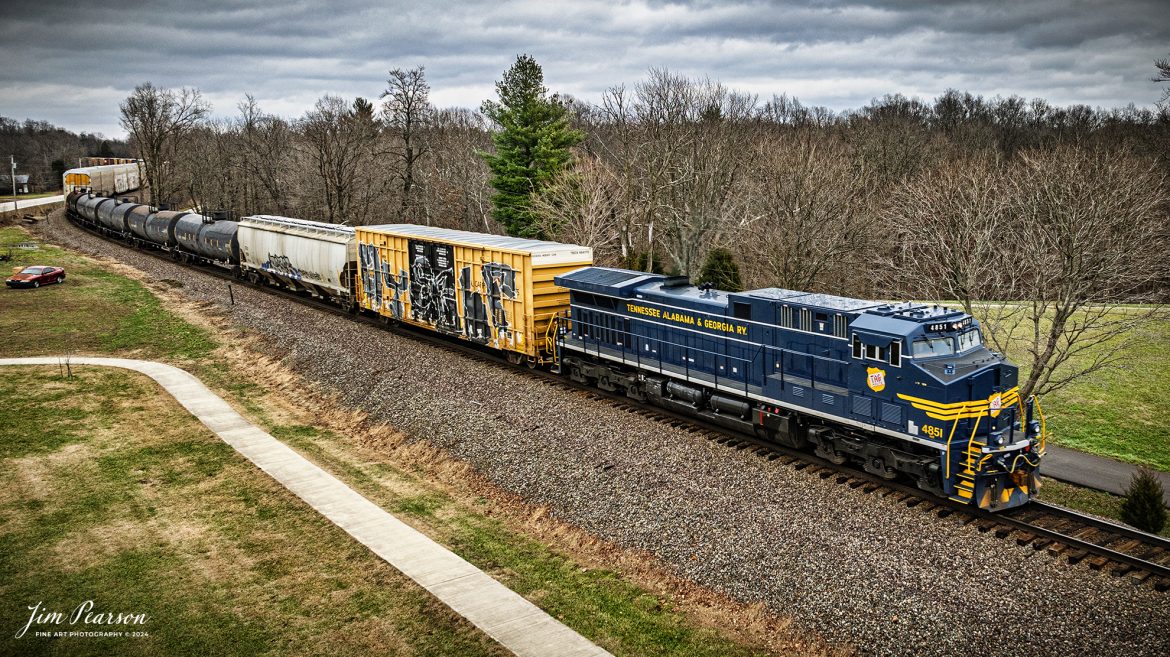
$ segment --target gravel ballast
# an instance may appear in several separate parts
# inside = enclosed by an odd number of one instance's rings
[[[196,301],[211,302],[236,324],[262,334],[293,369],[382,421],[471,463],[496,484],[605,539],[651,553],[681,575],[747,603],[762,602],[833,642],[849,643],[865,654],[898,655],[1170,655],[1170,595],[1081,565],[1071,566],[1033,549],[962,524],[716,443],[507,369],[244,287],[235,287],[235,306],[229,305],[226,282],[88,235],[56,213],[43,228],[47,239],[84,252],[110,256],[155,278],[182,281],[178,292]]]

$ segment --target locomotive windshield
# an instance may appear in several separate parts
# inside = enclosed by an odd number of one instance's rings
[[[954,340],[950,337],[920,339],[913,342],[913,357],[926,358],[953,355],[955,352]]]
[[[913,342],[912,350],[915,357],[924,358],[947,356],[968,352],[982,345],[981,335],[977,329],[973,329],[953,337],[949,336],[943,337],[919,339]]]
[[[979,346],[982,344],[981,336],[977,328],[958,335],[958,352],[963,353]]]

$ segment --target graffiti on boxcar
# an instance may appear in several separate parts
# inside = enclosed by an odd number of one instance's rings
[[[402,319],[404,312],[404,298],[409,286],[407,272],[402,269],[396,277],[390,273],[390,263],[382,260],[376,244],[358,244],[361,282],[366,293],[368,306],[371,310],[387,312],[396,319]]]
[[[389,263],[383,263],[383,279],[389,295],[385,297],[383,306],[395,319],[402,319],[404,312],[404,303],[409,287],[408,275],[405,269],[400,270],[398,275],[394,276],[389,273]]]
[[[454,275],[454,264],[450,245],[413,241],[409,243],[411,262],[409,289],[412,319],[429,324],[441,329],[457,332],[462,330],[461,322],[456,304],[456,295]]]
[[[382,270],[380,256],[376,245],[359,243],[358,245],[361,282],[370,310],[379,310],[382,306]]]
[[[479,268],[479,281],[474,280],[473,270],[471,266],[463,267],[460,272],[460,287],[462,291],[464,315],[464,335],[469,339],[479,342],[488,343],[494,336],[509,343],[513,340],[512,329],[503,300],[516,300],[516,272],[508,265],[500,263],[486,263]]]

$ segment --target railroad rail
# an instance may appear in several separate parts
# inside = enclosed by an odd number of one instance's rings
[[[979,510],[936,496],[915,487],[887,480],[847,465],[837,465],[810,453],[796,450],[664,408],[641,404],[625,396],[578,383],[544,370],[528,368],[509,362],[505,357],[474,345],[402,324],[392,325],[381,319],[355,313],[307,294],[239,279],[223,268],[189,262],[184,265],[234,284],[264,291],[323,311],[382,328],[393,328],[397,334],[472,358],[481,359],[544,382],[552,386],[612,404],[618,408],[700,436],[724,446],[775,461],[862,492],[888,498],[912,508],[965,524],[973,524],[978,530],[1047,553],[1054,558],[1063,558],[1071,565],[1084,563],[1092,570],[1128,577],[1136,584],[1148,584],[1160,592],[1170,591],[1170,540],[1053,504],[1034,500],[1025,506],[995,513]],[[73,224],[112,243],[174,263],[173,259],[161,250],[135,247],[70,219]]]

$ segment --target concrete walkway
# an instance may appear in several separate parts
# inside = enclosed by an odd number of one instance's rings
[[[447,549],[408,526],[262,430],[247,421],[195,377],[181,369],[160,363],[119,358],[69,357],[69,364],[117,367],[136,371],[151,377],[214,433],[301,499],[513,653],[522,657],[556,657],[604,656],[609,654]],[[0,365],[57,365],[65,360],[59,357],[0,359]]]
[[[1132,477],[1138,470],[1137,466],[1112,459],[1052,445],[1047,445],[1047,451],[1040,465],[1040,472],[1043,476],[1123,496],[1129,485]],[[1170,473],[1154,472],[1163,484],[1164,504],[1170,508]]]
[[[64,195],[58,195],[54,196],[31,199],[19,199],[15,201],[10,200],[0,203],[0,211],[12,211],[55,203],[59,203],[64,201]]]

